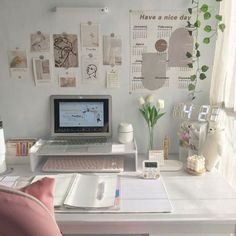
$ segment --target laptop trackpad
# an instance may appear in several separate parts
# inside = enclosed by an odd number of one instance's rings
[[[64,153],[66,149],[65,145],[44,145],[46,146],[42,146],[39,152],[41,154],[49,154],[60,153]]]
[[[84,146],[71,145],[67,146],[66,151],[67,152],[69,152],[72,153],[70,152],[75,153],[84,153],[88,151],[88,147]]]

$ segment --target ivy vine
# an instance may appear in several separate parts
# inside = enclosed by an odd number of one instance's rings
[[[216,14],[210,8],[208,4],[204,3],[199,3],[203,1],[197,0],[192,0],[192,6],[188,8],[188,12],[192,15],[197,17],[193,17],[193,22],[187,21],[187,25],[186,28],[190,35],[194,37],[194,47],[192,52],[187,52],[186,57],[192,59],[192,62],[188,64],[188,68],[196,68],[195,73],[190,76],[191,81],[188,86],[188,90],[190,93],[193,99],[195,99],[196,88],[199,80],[205,80],[207,77],[207,73],[209,66],[204,64],[203,66],[200,62],[201,53],[200,48],[200,44],[203,43],[207,45],[211,43],[213,37],[217,36],[219,30],[222,32],[224,32],[226,26],[223,22],[223,18],[222,15]],[[203,38],[202,43],[199,38],[200,29],[202,32]],[[214,16],[215,20],[212,24],[208,22],[210,18],[211,20]],[[223,0],[214,0],[219,4]]]

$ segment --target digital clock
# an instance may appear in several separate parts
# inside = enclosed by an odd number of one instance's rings
[[[143,178],[148,179],[156,179],[160,177],[160,174],[159,165],[158,161],[150,160],[144,160],[143,163]]]
[[[199,105],[201,106],[191,103],[181,103],[174,105],[173,112],[173,117],[176,118],[184,120],[190,120],[204,122],[209,121],[213,122],[217,121],[218,118],[221,111],[221,109],[220,108],[216,106],[204,105]]]

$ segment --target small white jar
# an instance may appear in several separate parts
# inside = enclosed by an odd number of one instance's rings
[[[119,142],[124,144],[129,143],[133,141],[133,128],[132,124],[127,123],[123,123],[123,122],[119,124],[118,129],[118,138]]]

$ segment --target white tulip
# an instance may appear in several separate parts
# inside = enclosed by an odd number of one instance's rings
[[[145,104],[145,101],[143,97],[141,96],[139,99],[139,103],[141,106]]]
[[[164,109],[164,100],[161,100],[161,99],[157,101],[157,106],[156,104],[157,108],[162,109]]]
[[[153,103],[154,99],[153,95],[148,95],[146,98],[146,102],[149,103]]]

